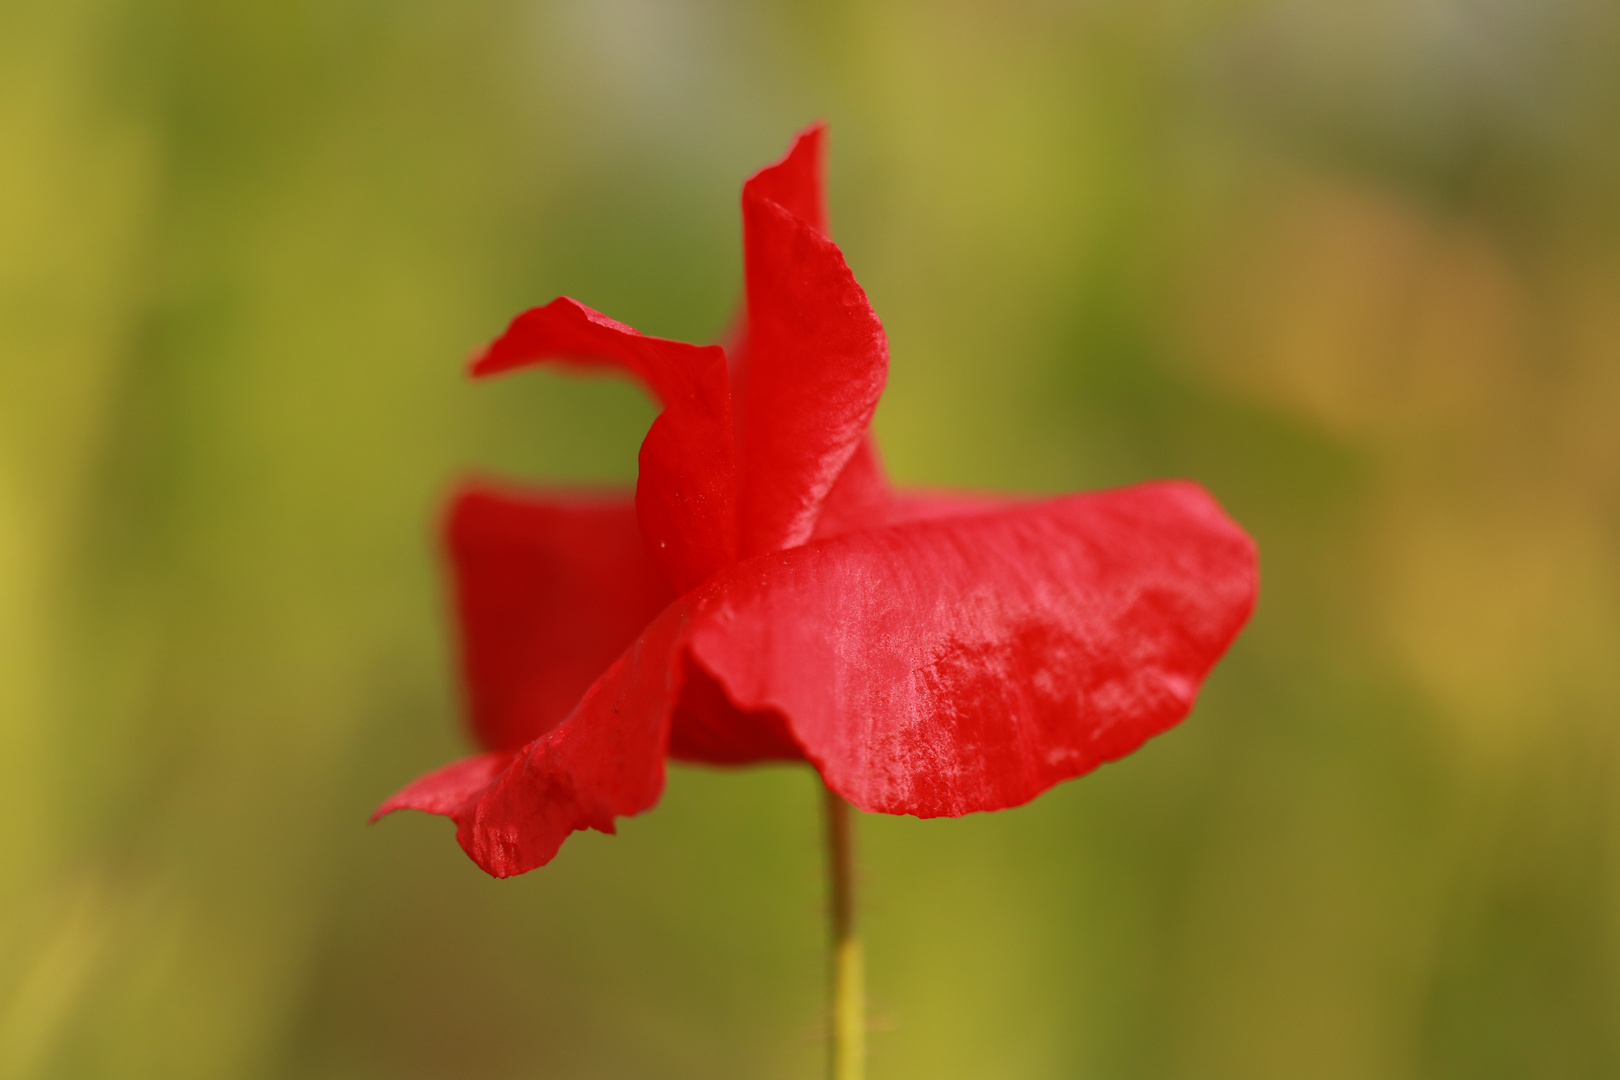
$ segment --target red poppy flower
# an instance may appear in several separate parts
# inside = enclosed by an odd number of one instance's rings
[[[377,816],[410,807],[454,818],[461,847],[489,874],[506,877],[548,862],[572,830],[614,831],[614,818],[651,808],[664,788],[666,758],[725,765],[774,760],[808,760],[832,790],[863,810],[930,817],[1008,808],[1133,750],[1187,715],[1201,681],[1249,617],[1256,591],[1254,544],[1198,485],[1171,481],[1042,500],[896,491],[886,481],[867,429],[886,379],[887,347],[882,327],[826,230],[821,181],[824,128],[804,131],[786,156],[743,186],[747,328],[732,351],[649,337],[565,297],[521,314],[471,365],[476,377],[552,360],[627,370],[664,405],[641,447],[634,498],[535,492],[475,484],[453,498],[447,520],[471,727],[486,751],[423,776],[386,801]]]

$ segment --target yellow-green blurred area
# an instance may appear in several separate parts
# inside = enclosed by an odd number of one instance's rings
[[[370,809],[403,782],[466,751],[434,521],[444,491],[470,471],[554,482],[629,483],[652,407],[633,386],[540,371],[471,385],[462,361],[519,310],[563,292],[650,333],[706,342],[722,335],[740,288],[739,184],[814,117],[830,119],[833,230],[889,331],[894,360],[876,428],[901,481],[1052,493],[1178,475],[1203,481],[1258,538],[1264,575],[1259,610],[1186,724],[1132,756],[1016,810],[953,821],[861,820],[874,1077],[1249,1080],[1597,1078],[1620,1074],[1620,8],[1600,0],[1216,0],[807,3],[669,0],[3,0],[0,15],[0,1078],[815,1078],[823,1068],[824,919],[818,793],[808,769],[673,770],[664,803],[611,836],[578,834],[549,867],[498,883],[461,855],[446,820],[409,813],[366,827]]]

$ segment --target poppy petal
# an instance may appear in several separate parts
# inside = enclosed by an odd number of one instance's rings
[[[457,823],[457,840],[469,856],[490,875],[505,878],[548,863],[571,832],[591,828],[612,834],[616,817],[638,814],[654,805],[663,791],[670,718],[681,690],[681,666],[669,664],[683,636],[688,614],[685,603],[673,604],[595,681],[568,719],[516,752],[475,757],[422,777],[383,804],[376,816],[407,807],[449,816]]]
[[[773,201],[823,236],[829,235],[825,196],[825,168],[826,122],[816,122],[799,133],[787,153],[778,161],[759,170],[744,185],[745,198],[751,194]]]
[[[873,438],[869,434],[862,441],[824,501],[812,539],[821,540],[851,532],[927,520],[989,512],[1028,501],[1012,496],[981,493],[895,489],[888,482]]]
[[[788,730],[784,718],[770,710],[749,712],[738,708],[715,679],[700,667],[687,664],[683,690],[671,719],[670,756],[680,761],[720,766],[734,766],[771,761],[804,761],[806,756]]]
[[[419,777],[391,796],[375,811],[370,820],[374,822],[387,815],[401,809],[414,809],[450,817],[470,799],[482,792],[508,767],[514,756],[512,752],[489,752],[465,758]]]
[[[822,539],[847,532],[886,524],[886,516],[895,499],[895,493],[887,478],[873,437],[869,431],[862,439],[824,499],[812,537]]]
[[[446,518],[446,542],[452,567],[470,724],[482,745],[492,750],[514,750],[561,722],[577,705],[582,695],[675,595],[647,553],[636,519],[636,508],[628,496],[572,496],[504,489],[480,482],[453,497]]]
[[[693,625],[690,653],[743,711],[778,713],[832,788],[864,810],[932,817],[1020,805],[1054,784],[1124,755],[1187,715],[1202,679],[1246,622],[1255,597],[1256,569],[1253,543],[1199,486],[1185,483],[1159,483],[845,535],[744,563],[702,590],[708,599]]]
[[[836,246],[810,222],[764,193],[767,187],[745,189],[743,201],[748,335],[747,366],[740,379],[746,418],[739,516],[743,557],[801,544],[812,535],[823,501],[863,439],[887,377],[888,351],[883,328]]]
[[[805,222],[820,235],[829,235],[824,193],[826,124],[819,122],[802,131],[782,159],[762,169],[744,184],[745,199],[751,194],[773,201]],[[731,371],[734,412],[733,419],[738,445],[744,445],[746,409],[741,406],[745,402],[749,347],[746,298],[723,340]]]
[[[655,560],[676,592],[684,592],[734,560],[737,553],[737,484],[728,373],[723,349],[646,336],[569,298],[563,297],[518,315],[505,333],[473,360],[472,373],[481,377],[548,360],[564,360],[591,366],[612,366],[636,375],[665,406],[647,434],[640,451],[636,503],[641,532]]]

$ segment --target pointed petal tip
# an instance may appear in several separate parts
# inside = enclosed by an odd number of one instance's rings
[[[488,752],[464,758],[418,777],[383,802],[369,819],[373,822],[400,809],[413,809],[451,817],[471,798],[479,794],[509,765],[514,755],[510,752]]]
[[[829,125],[825,118],[818,118],[805,126],[797,132],[787,154],[784,159],[802,146],[818,154],[822,152],[828,135]]]
[[[501,335],[473,352],[467,360],[467,374],[474,379],[498,374],[548,358],[543,349],[538,350],[525,338],[537,323],[551,323],[569,313],[582,313],[588,318],[592,310],[566,296],[559,296],[546,304],[524,310],[512,319]]]
[[[827,123],[818,120],[799,132],[784,155],[776,161],[760,169],[745,182],[743,188],[743,204],[758,200],[774,203],[805,223],[817,234],[825,236],[829,233],[825,199],[825,151]]]

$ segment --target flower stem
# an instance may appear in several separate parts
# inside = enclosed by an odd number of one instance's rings
[[[854,856],[850,805],[829,788],[825,794],[829,861],[832,962],[831,980],[832,1026],[830,1073],[832,1080],[863,1080],[865,1060],[865,1030],[864,969],[862,947],[856,929],[854,887]]]

